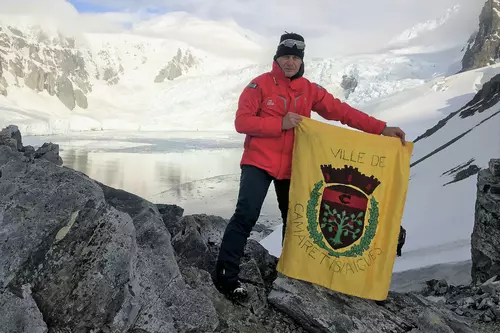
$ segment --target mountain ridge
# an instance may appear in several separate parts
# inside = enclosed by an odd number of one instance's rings
[[[243,29],[236,29],[233,21],[220,23],[193,18],[185,13],[175,13],[135,25],[126,33],[82,33],[73,38],[67,38],[55,32],[53,26],[45,41],[54,48],[55,57],[37,58],[37,53],[32,51],[40,48],[38,39],[32,36],[34,31],[26,21],[21,24],[25,31],[13,28],[22,38],[10,32],[3,34],[4,42],[0,46],[0,107],[7,111],[0,115],[0,122],[15,121],[25,133],[33,135],[86,130],[197,130],[201,128],[224,131],[232,131],[232,115],[242,88],[254,77],[271,68],[272,50],[254,35]],[[345,57],[316,58],[312,55],[306,54],[305,70],[307,78],[322,85],[335,96],[361,109],[368,103],[420,85],[437,77],[450,75],[464,55],[458,44],[454,48],[424,47],[414,44],[388,48],[383,53],[361,54]],[[174,35],[176,24],[187,16],[194,26],[185,25],[187,31]],[[198,48],[185,41],[199,39],[205,32],[199,27],[209,27],[210,39],[205,38]],[[60,39],[70,47],[65,52],[59,50],[56,42]],[[214,40],[227,40],[222,47],[215,47]],[[244,50],[235,57],[231,50],[240,47]],[[452,7],[445,18],[458,11],[457,7]],[[144,114],[140,120],[136,117],[138,109]],[[38,94],[27,93],[25,86]],[[59,99],[60,105],[56,104],[52,97]],[[176,119],[172,121],[171,113],[176,114]],[[23,38],[32,42],[18,42]]]
[[[495,64],[499,60],[500,56],[500,0],[487,0],[484,5],[479,17],[479,28],[469,39],[465,48],[465,53],[462,62],[462,71],[465,71]]]

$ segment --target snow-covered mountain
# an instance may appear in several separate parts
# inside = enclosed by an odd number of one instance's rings
[[[16,123],[25,134],[50,134],[86,130],[215,130],[233,131],[233,118],[238,96],[245,85],[254,77],[270,69],[274,48],[269,48],[263,38],[230,22],[203,21],[184,13],[170,13],[136,25],[127,33],[100,34],[96,33],[84,34],[75,39],[53,33],[47,33],[25,23],[19,28],[13,25],[14,20],[11,16],[0,32],[0,101],[0,123]],[[422,84],[436,77],[459,71],[462,54],[463,40],[439,48],[425,49],[424,39],[418,39],[418,44],[393,46],[380,53],[318,59],[312,54],[306,54],[306,77],[324,86],[336,96],[360,108],[369,103],[384,97]],[[456,8],[447,12],[447,18],[461,12]],[[429,27],[435,32],[441,25]]]
[[[389,43],[389,45],[399,45],[407,43],[423,35],[434,31],[448,22],[453,19],[462,7],[458,4],[448,9],[441,17],[423,22],[416,25],[412,27],[407,29],[397,36],[392,39]]]
[[[0,24],[0,92],[3,96],[8,97],[9,87],[20,87],[25,86],[37,92],[45,92],[52,96],[56,95],[63,104],[70,110],[74,109],[76,104],[82,108],[87,108],[87,99],[85,95],[91,91],[90,77],[85,67],[85,53],[76,46],[74,38],[69,38],[59,34],[50,36],[38,27],[33,26],[23,32],[15,27]]]

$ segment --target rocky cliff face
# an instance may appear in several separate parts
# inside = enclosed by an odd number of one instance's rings
[[[352,75],[344,75],[342,76],[342,80],[340,86],[344,89],[345,97],[346,98],[348,98],[350,94],[354,92],[355,91],[358,84],[357,80],[355,76],[351,74]]]
[[[493,64],[500,58],[500,2],[497,0],[487,0],[479,17],[479,29],[477,33],[471,37],[467,44],[465,53],[462,62],[462,71],[465,71]]]
[[[86,108],[88,104],[86,96],[92,89],[84,58],[84,52],[75,47],[75,40],[61,35],[57,37],[50,37],[39,30],[31,30],[30,34],[24,33],[14,27],[0,26],[0,94],[7,96],[7,89],[8,85],[25,86],[37,92],[45,91],[52,96],[56,96],[65,106],[71,110],[77,105],[82,108]]]
[[[500,159],[492,159],[489,164],[489,168],[482,170],[478,173],[477,193],[475,223],[472,235],[472,279],[476,282],[483,282],[495,276],[500,276]]]
[[[122,59],[118,58],[116,62],[111,54],[111,49],[102,49],[97,52],[93,59],[89,59],[90,63],[93,65],[95,74],[94,78],[98,80],[103,80],[109,85],[116,85],[120,81],[120,77],[124,72],[124,68],[120,61]],[[100,62],[103,66],[98,66],[94,60],[95,57]]]
[[[197,65],[198,61],[196,59],[189,50],[184,52],[180,49],[178,49],[177,53],[168,63],[164,68],[160,70],[154,81],[156,83],[164,82],[166,80],[173,80],[178,77],[184,74],[191,68]]]
[[[77,107],[84,109],[89,108],[88,98],[97,82],[104,82],[111,86],[118,84],[126,74],[136,75],[137,71],[144,71],[151,81],[157,83],[176,79],[202,62],[195,56],[190,49],[179,47],[170,61],[166,62],[164,54],[172,55],[172,43],[166,44],[160,40],[141,39],[129,36],[118,36],[115,41],[113,36],[102,35],[85,35],[86,40],[81,39],[79,44],[74,38],[65,37],[61,34],[50,36],[36,26],[20,29],[0,23],[0,95],[8,97],[10,88],[19,87],[27,87],[36,92],[45,92],[57,99],[69,110],[73,110]]]
[[[250,293],[250,298],[242,303],[232,303],[216,291],[210,276],[227,221],[219,217],[203,215],[183,216],[182,208],[172,205],[154,205],[132,194],[103,185],[80,173],[62,166],[52,149],[34,151],[23,146],[21,134],[14,125],[0,133],[0,197],[0,305],[0,326],[5,333],[90,332],[137,333],[204,332],[293,333],[310,332],[351,333],[367,332],[380,333],[453,333],[489,332],[472,328],[471,318],[462,318],[432,296],[391,292],[385,304],[343,295],[311,284],[278,275],[276,271],[277,258],[273,257],[256,241],[250,240],[246,246],[241,275]]]

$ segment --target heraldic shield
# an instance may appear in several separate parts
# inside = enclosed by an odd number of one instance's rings
[[[328,184],[323,193],[318,216],[320,228],[326,241],[335,250],[341,249],[349,246],[362,237],[365,226],[365,220],[368,207],[368,198],[380,184],[379,180],[372,176],[369,177],[359,172],[357,168],[345,165],[344,168],[334,168],[330,165],[322,165],[321,168],[325,182]]]

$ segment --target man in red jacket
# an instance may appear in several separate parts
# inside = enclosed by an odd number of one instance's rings
[[[303,57],[305,48],[304,37],[294,33],[287,33],[281,36],[271,71],[258,76],[247,85],[240,96],[235,119],[236,132],[246,134],[244,150],[241,162],[241,175],[239,193],[235,211],[229,222],[224,234],[215,270],[212,277],[215,285],[220,292],[232,298],[241,299],[248,295],[238,278],[240,262],[248,238],[259,217],[262,205],[267,194],[270,184],[274,183],[279,208],[283,222],[283,238],[285,234],[288,205],[294,135],[294,129],[303,117],[311,117],[311,109],[327,120],[334,120],[368,133],[397,137],[405,144],[405,133],[398,127],[387,127],[385,122],[376,119],[340,101],[319,85],[311,82],[303,77],[304,69]]]

